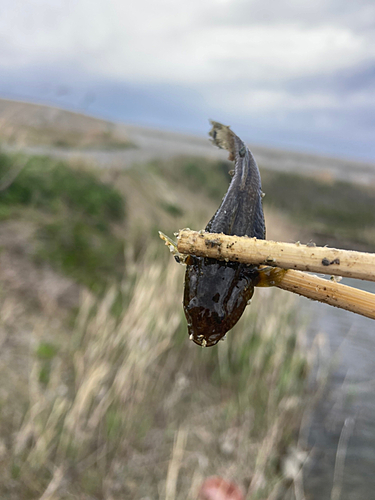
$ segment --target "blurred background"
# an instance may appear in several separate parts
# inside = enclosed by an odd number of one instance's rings
[[[373,321],[273,289],[259,289],[240,322],[217,347],[203,350],[189,342],[181,304],[184,269],[172,259],[158,236],[159,229],[170,236],[181,227],[204,228],[218,206],[230,182],[228,156],[208,141],[209,118],[225,123],[250,145],[261,171],[268,238],[375,252],[375,5],[369,0],[355,3],[332,0],[321,2],[215,0],[182,2],[141,0],[135,3],[116,1],[3,0],[0,7],[0,438],[0,497],[6,499],[134,499],[153,500],[314,499],[346,500],[374,498],[375,423],[374,365],[375,331]],[[210,483],[211,492],[198,491],[210,475],[234,482],[238,492],[220,493],[220,481]],[[373,283],[347,282],[375,293]]]
[[[4,97],[46,102],[76,110],[83,110],[113,120],[204,134],[208,116],[235,125],[238,132],[255,143],[374,160],[374,30],[375,8],[371,0],[356,2],[332,0],[318,2],[217,0],[181,2],[142,0],[133,4],[113,0],[109,2],[80,0],[75,2],[4,0],[1,7],[0,93]]]

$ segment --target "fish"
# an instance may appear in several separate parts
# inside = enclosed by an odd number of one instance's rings
[[[189,338],[195,343],[203,347],[215,346],[239,320],[254,293],[254,287],[259,283],[261,276],[257,266],[234,262],[227,262],[209,258],[190,255],[185,260],[186,266],[183,305],[188,327]],[[241,236],[254,237],[265,240],[266,232],[262,201],[263,195],[260,174],[255,158],[247,146],[229,127],[211,120],[212,127],[209,133],[215,146],[229,151],[229,160],[234,162],[234,170],[229,187],[219,207],[205,228],[205,232]]]

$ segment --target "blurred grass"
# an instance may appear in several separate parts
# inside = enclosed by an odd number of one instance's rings
[[[21,125],[15,126],[4,124],[0,127],[0,141],[6,144],[14,145],[51,147],[73,149],[111,150],[133,148],[137,146],[128,139],[115,133],[111,126],[106,129],[94,129],[86,131],[66,129],[58,126],[43,126]]]
[[[0,216],[3,220],[14,218],[29,221],[37,226],[35,257],[38,262],[48,262],[57,269],[72,277],[78,282],[99,291],[109,279],[114,279],[123,267],[124,243],[115,233],[113,226],[125,222],[125,198],[111,186],[100,181],[94,173],[75,169],[63,162],[44,157],[25,157],[1,153],[0,158],[0,179],[11,176],[12,169],[19,169],[18,174],[8,187],[0,195]]]
[[[94,174],[88,172],[74,170],[63,162],[45,157],[25,157],[0,153],[0,179],[13,168],[15,163],[24,163],[23,168],[8,188],[1,195],[1,205],[21,205],[45,210],[51,213],[58,213],[63,205],[72,210],[95,220],[96,224],[103,227],[108,220],[122,220],[124,216],[124,204],[121,195],[111,187],[100,182]]]
[[[64,217],[52,223],[43,225],[39,231],[38,239],[40,243],[36,253],[37,262],[49,262],[69,276],[73,277],[78,283],[84,284],[94,291],[100,292],[108,282],[115,279],[117,275],[121,276],[124,266],[124,243],[110,232],[108,228],[99,229],[93,225],[81,220],[70,221]]]
[[[265,498],[280,478],[280,456],[295,439],[294,434],[301,414],[307,364],[298,347],[300,330],[293,303],[271,290],[261,290],[244,319],[217,348],[203,350],[188,341],[180,301],[183,269],[170,259],[168,263],[152,262],[147,257],[133,266],[134,279],[129,301],[124,303],[120,317],[116,319],[110,312],[118,295],[114,287],[99,301],[86,293],[74,326],[68,337],[63,331],[57,344],[43,338],[50,326],[46,323],[34,355],[22,417],[2,412],[2,439],[11,434],[3,460],[3,476],[0,487],[0,498],[37,499],[48,490],[52,498],[105,498],[122,499],[165,498],[166,482],[175,435],[184,428],[186,443],[176,481],[177,499],[195,498],[192,486],[211,474],[222,474],[254,489],[255,498]],[[2,394],[1,409],[9,405],[9,399]],[[2,303],[1,316],[7,304]]]
[[[265,207],[275,210],[287,216],[307,239],[312,239],[319,245],[336,245],[344,248],[375,251],[375,188],[338,181],[327,181],[317,178],[284,172],[269,171],[266,167],[261,168],[262,187],[266,195],[263,201]],[[167,161],[154,161],[148,167],[158,175],[166,177],[175,183],[183,183],[191,191],[201,193],[219,204],[230,182],[229,169],[234,166],[229,162],[194,158],[179,158]]]
[[[195,158],[183,157],[167,161],[157,160],[153,161],[149,165],[152,170],[159,175],[166,176],[172,181],[182,183],[191,191],[197,191],[208,196],[216,201],[221,199],[225,193],[231,179],[228,167],[230,165],[227,161],[210,160],[203,158]]]
[[[4,381],[0,396],[0,457],[3,467],[0,497],[14,499],[54,498],[160,499],[177,490],[176,499],[196,499],[196,491],[205,476],[218,475],[232,479],[249,489],[249,498],[266,499],[282,480],[281,463],[288,447],[296,443],[296,434],[307,399],[306,378],[310,364],[300,345],[303,329],[294,300],[283,291],[259,289],[241,321],[216,348],[202,350],[188,340],[181,304],[183,271],[170,257],[156,235],[159,228],[170,234],[184,226],[200,229],[205,226],[220,202],[230,180],[227,163],[188,158],[152,162],[122,171],[95,171],[46,158],[0,155],[0,180],[15,168],[19,174],[0,196],[0,213],[4,223],[18,219],[35,226],[32,257],[41,267],[47,262],[60,272],[85,285],[77,315],[56,323],[58,314],[42,310],[37,318],[28,311],[19,313],[19,296],[0,291],[0,340],[11,338],[17,347],[12,355],[0,358],[0,375]],[[287,183],[272,183],[266,172],[263,184],[269,200],[291,217],[307,209],[302,194],[294,200]],[[183,459],[175,465],[176,442]],[[21,350],[25,337],[32,348]],[[291,191],[302,189],[298,178]]]
[[[317,243],[322,245],[336,242],[348,248],[362,245],[370,250],[375,250],[375,235],[374,231],[375,223],[375,189],[371,187],[361,186],[340,181],[328,183],[312,177],[308,177],[290,173],[270,172],[263,172],[262,177],[263,188],[266,194],[264,200],[265,204],[285,213],[299,226],[307,228]]]

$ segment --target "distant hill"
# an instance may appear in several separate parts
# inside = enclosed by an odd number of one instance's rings
[[[43,146],[67,148],[93,148],[104,149],[125,148],[133,145],[125,134],[119,132],[115,125],[111,122],[81,114],[49,106],[30,103],[6,100],[0,99],[0,142],[18,147],[37,146]]]
[[[208,138],[138,126],[115,123],[86,115],[44,105],[0,99],[0,144],[13,148],[23,149],[27,152],[66,158],[80,158],[103,167],[127,168],[132,165],[156,159],[168,160],[179,156],[215,159],[224,159],[228,156],[225,151],[219,150],[211,144]],[[328,183],[336,180],[375,185],[375,164],[357,161],[322,156],[299,152],[282,150],[250,144],[252,150],[261,169],[283,172],[291,172],[310,176]]]

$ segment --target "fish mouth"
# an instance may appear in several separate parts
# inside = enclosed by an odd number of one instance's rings
[[[199,346],[202,347],[211,347],[217,344],[225,335],[225,333],[223,334],[215,333],[217,334],[210,335],[198,334],[195,332],[190,332],[189,330],[189,339]]]
[[[227,333],[228,329],[225,321],[223,321],[224,315],[221,316],[216,312],[200,306],[201,307],[185,308],[185,312],[188,322],[188,329],[189,339],[201,347],[211,347],[217,344],[221,339]]]

